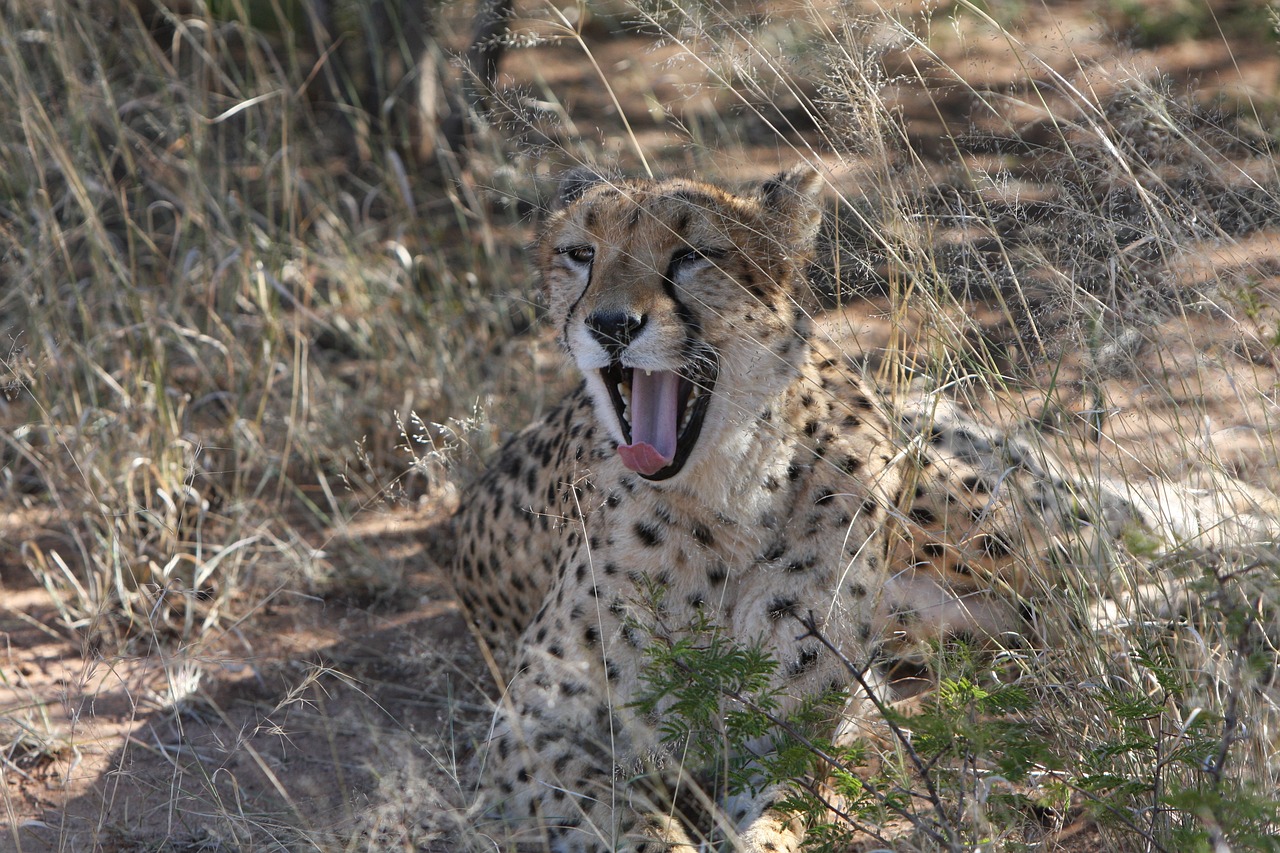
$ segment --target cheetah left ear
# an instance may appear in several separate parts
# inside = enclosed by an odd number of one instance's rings
[[[773,234],[793,247],[807,250],[811,249],[819,231],[822,211],[817,199],[824,182],[822,176],[808,164],[802,163],[768,179],[761,184],[757,192],[757,199],[764,212]]]
[[[557,197],[553,209],[558,210],[570,206],[595,185],[610,181],[601,171],[588,166],[578,166],[563,175],[560,179]]]

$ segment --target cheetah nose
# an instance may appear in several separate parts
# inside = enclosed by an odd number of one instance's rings
[[[592,335],[611,357],[616,359],[646,324],[647,317],[633,312],[616,310],[606,310],[592,313],[584,321]]]

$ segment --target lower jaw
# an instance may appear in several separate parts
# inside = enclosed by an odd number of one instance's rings
[[[640,477],[651,482],[660,482],[669,479],[684,470],[685,463],[678,464],[673,461],[673,463],[651,474],[645,474],[636,472]]]

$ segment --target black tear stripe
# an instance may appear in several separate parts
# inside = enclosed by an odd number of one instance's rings
[[[670,268],[662,277],[664,294],[673,302],[675,309],[675,314],[685,328],[686,332],[682,358],[687,363],[691,361],[694,355],[694,348],[701,335],[701,324],[692,310],[677,294]]]
[[[567,312],[562,335],[566,349],[569,348],[570,343],[569,328],[576,309],[589,290],[594,280],[594,276],[595,264],[594,259],[588,268],[588,278],[582,290],[573,302]]]

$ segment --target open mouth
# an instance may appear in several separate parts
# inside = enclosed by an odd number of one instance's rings
[[[653,481],[668,479],[680,471],[698,441],[715,382],[716,371],[713,367],[709,377],[692,380],[671,371],[651,371],[626,367],[616,363],[600,371],[627,443],[618,447],[619,455],[626,467]]]

